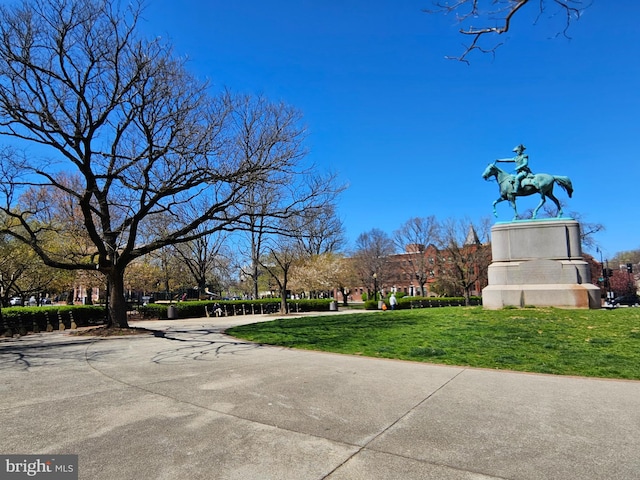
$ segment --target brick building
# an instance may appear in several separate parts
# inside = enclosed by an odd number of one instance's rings
[[[439,249],[433,245],[409,244],[404,253],[386,256],[379,271],[374,274],[368,283],[363,281],[365,285],[349,288],[348,300],[357,302],[361,301],[364,293],[370,294],[376,288],[385,295],[391,292],[401,292],[408,296],[463,296],[466,292],[471,296],[480,296],[482,290],[487,284],[487,269],[491,259],[491,244],[482,244],[472,227],[461,246],[454,245],[446,249]],[[334,298],[343,301],[342,296],[336,288]]]

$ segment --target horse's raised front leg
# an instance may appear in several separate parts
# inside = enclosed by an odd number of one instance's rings
[[[546,198],[545,194],[541,193],[541,199],[539,203],[533,212],[532,219],[536,219],[537,218],[537,214],[539,210],[544,204],[546,202]]]
[[[501,202],[505,200],[505,199],[501,197],[499,198],[493,202],[493,213],[496,218],[498,217],[497,211],[496,209],[496,205]]]

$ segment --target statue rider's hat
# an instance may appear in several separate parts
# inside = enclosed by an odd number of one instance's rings
[[[513,151],[517,153],[525,152],[523,151],[527,148],[522,144],[520,144],[514,148]]]

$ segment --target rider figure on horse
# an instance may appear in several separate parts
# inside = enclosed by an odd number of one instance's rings
[[[495,161],[504,163],[508,162],[512,162],[516,164],[516,171],[514,189],[514,194],[518,194],[522,186],[522,180],[532,173],[528,165],[528,155],[524,154],[525,146],[521,144],[512,149],[517,154],[516,157],[509,159],[499,159]]]

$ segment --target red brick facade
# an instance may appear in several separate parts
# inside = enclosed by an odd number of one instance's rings
[[[441,290],[442,286],[435,288],[438,279],[442,280],[448,276],[446,270],[457,268],[450,252],[438,250],[435,246],[431,245],[425,248],[419,245],[409,245],[404,253],[387,256],[384,270],[376,274],[376,278],[370,280],[369,284],[350,288],[348,292],[348,301],[361,302],[363,293],[372,293],[374,283],[377,284],[378,291],[385,295],[391,292],[401,292],[408,296],[440,296],[435,290]],[[481,249],[487,253],[486,261],[474,262],[468,267],[474,269],[470,276],[476,279],[470,289],[470,294],[479,296],[486,285],[486,272],[490,259],[490,245],[473,244],[462,247],[461,251],[470,254],[470,258],[480,258],[472,256]],[[336,288],[333,295],[337,300],[343,301],[342,295]],[[462,292],[455,293],[461,296]]]

